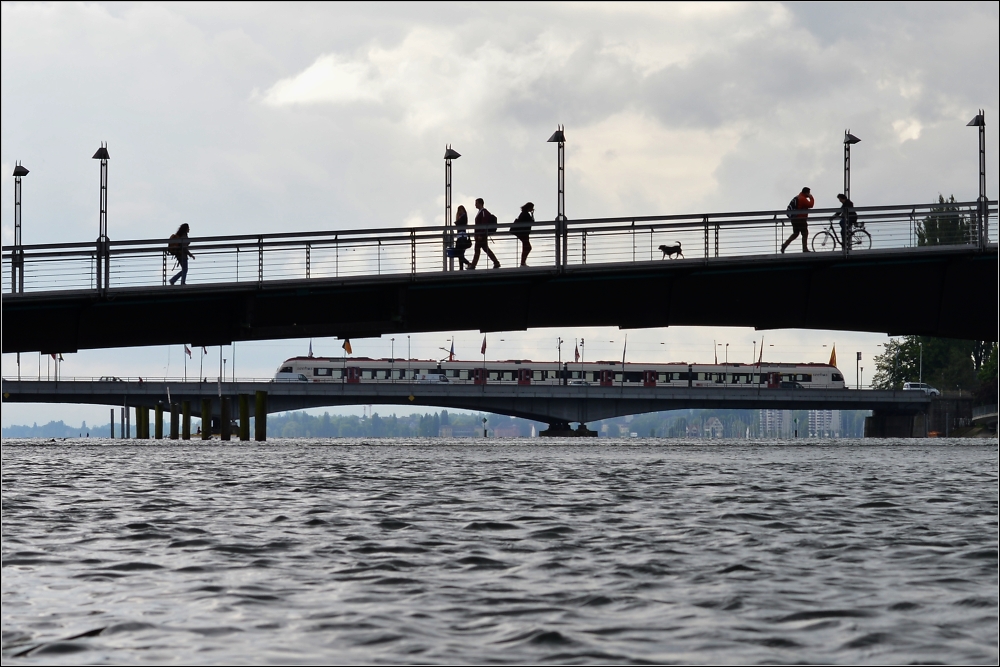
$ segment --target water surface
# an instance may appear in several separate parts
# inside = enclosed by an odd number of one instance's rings
[[[421,440],[407,441],[276,441],[259,445],[122,445],[120,441],[7,441],[3,449],[3,662],[7,664],[126,662],[601,663],[663,662],[996,663],[998,659],[998,453],[995,441],[827,441],[807,444],[687,441],[574,442]]]

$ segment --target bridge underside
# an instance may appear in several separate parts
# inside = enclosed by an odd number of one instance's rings
[[[85,349],[168,344],[220,345],[237,341],[332,336],[357,338],[410,332],[476,329],[490,331],[566,326],[664,327],[677,325],[846,330],[990,340],[997,338],[998,258],[996,247],[983,251],[962,248],[931,251],[867,251],[846,258],[835,253],[703,260],[681,260],[573,267],[561,273],[548,268],[284,281],[118,289],[101,299],[92,291],[3,295],[3,352],[70,352]]]
[[[237,395],[268,391],[267,411],[271,413],[311,408],[371,404],[449,408],[508,415],[551,424],[586,423],[619,416],[680,409],[861,409],[896,414],[913,414],[926,411],[931,399],[920,392],[895,392],[891,391],[743,389],[727,388],[529,386],[523,387],[514,385],[456,386],[409,384],[350,384],[225,382],[221,383],[145,382],[97,382],[13,381],[3,380],[4,402],[99,404],[117,406],[149,406],[190,401],[192,414],[200,417],[201,399],[211,399],[213,414],[220,415],[220,395],[234,400]]]

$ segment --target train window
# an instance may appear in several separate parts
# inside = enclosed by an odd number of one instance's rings
[[[489,374],[489,379],[492,380],[497,381],[501,379],[501,373],[498,371],[490,371]]]
[[[468,369],[464,369],[459,371],[459,376],[458,374],[459,379],[464,380],[468,380],[470,377],[470,372]]]
[[[618,372],[620,373],[615,373],[614,377],[614,381],[617,382],[621,382],[622,380],[622,373]]]
[[[796,374],[796,381],[803,382],[812,382],[812,374]]]
[[[514,379],[514,372],[512,371],[504,371],[503,374],[503,380],[508,381],[510,381]]]
[[[281,368],[279,372],[285,373],[286,372],[293,372],[293,370],[291,366],[285,366]]]
[[[332,377],[333,368],[322,368],[316,367],[318,368],[314,368],[314,376],[323,377]]]
[[[543,371],[536,370],[532,372],[532,377],[533,381],[540,381],[543,379],[542,375]]]
[[[832,380],[835,381],[840,382],[838,381],[843,381],[844,379],[842,375],[838,373],[833,373],[832,376]]]
[[[370,369],[363,369],[361,373],[362,379],[374,379],[374,371]]]

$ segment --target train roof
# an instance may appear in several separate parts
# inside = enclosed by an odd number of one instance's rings
[[[457,359],[450,362],[446,360],[426,359],[384,358],[379,359],[364,357],[343,357],[297,356],[286,359],[284,363],[295,361],[332,362],[343,363],[348,361],[359,362],[420,363],[439,364],[459,363],[463,364],[474,363],[481,363],[481,360],[465,360]],[[660,366],[727,366],[733,368],[748,368],[757,367],[757,363],[742,363],[738,362],[708,363],[678,361],[670,362],[661,362],[625,361],[626,365],[650,364]],[[803,362],[799,363],[781,362],[762,362],[769,367],[790,368],[837,368],[828,363]],[[493,360],[486,363],[506,363],[519,364],[542,363],[548,364],[557,363],[556,361],[534,361],[530,359],[509,359],[507,360]],[[563,362],[572,365],[586,364],[616,366],[620,366],[623,362],[616,360],[600,360],[589,362]]]

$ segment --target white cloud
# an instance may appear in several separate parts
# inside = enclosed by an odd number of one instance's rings
[[[919,120],[910,118],[893,121],[892,126],[897,135],[900,142],[919,139],[923,126]]]

